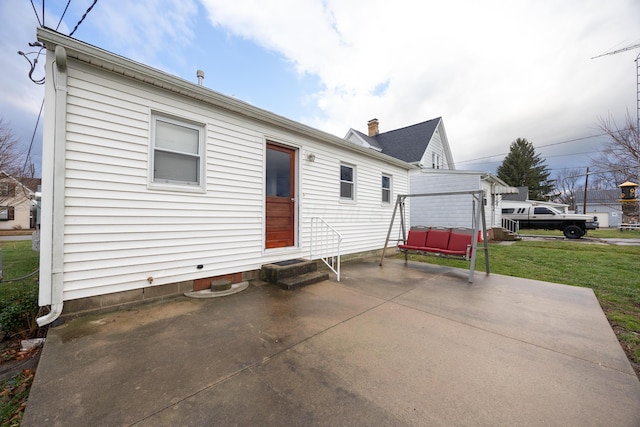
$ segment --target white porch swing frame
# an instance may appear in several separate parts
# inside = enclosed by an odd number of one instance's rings
[[[488,245],[488,236],[486,226],[486,222],[484,204],[484,190],[472,190],[466,191],[459,191],[431,193],[411,194],[397,195],[396,201],[381,258],[379,266],[383,266],[383,262],[398,210],[400,211],[400,225],[403,243],[407,243],[407,232],[405,220],[405,201],[409,198],[462,195],[470,195],[472,202],[472,234],[471,243],[472,247],[468,280],[469,284],[473,282],[475,269],[477,248],[478,234],[481,230],[483,239],[486,274],[490,275],[490,265]],[[407,251],[405,251],[405,266],[407,262]],[[449,256],[442,255],[444,258]],[[455,258],[460,259],[460,257]]]

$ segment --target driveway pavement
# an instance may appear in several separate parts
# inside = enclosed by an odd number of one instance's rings
[[[72,426],[315,425],[338,426],[358,425],[589,426],[640,426],[640,385],[592,291],[588,289],[476,272],[476,282],[467,284],[467,272],[437,266],[387,259],[381,269],[375,260],[344,265],[342,282],[327,281],[295,291],[284,291],[272,285],[257,284],[238,294],[209,300],[180,298],[107,314],[83,317],[49,330],[22,426]]]
[[[640,246],[640,238],[626,238],[622,239],[622,238],[618,239],[614,238],[602,238],[604,239],[599,239],[609,244],[628,246]]]

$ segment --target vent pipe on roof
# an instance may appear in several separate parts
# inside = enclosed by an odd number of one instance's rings
[[[204,78],[204,71],[202,70],[197,70],[197,73],[198,85],[202,86],[202,82]]]
[[[378,135],[379,133],[379,123],[378,119],[375,118],[368,121],[368,136],[372,137]]]

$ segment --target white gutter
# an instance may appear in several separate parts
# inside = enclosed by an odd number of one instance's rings
[[[66,137],[67,91],[67,55],[64,46],[56,45],[55,50],[55,65],[50,76],[53,80],[55,91],[53,172],[53,194],[49,196],[52,201],[52,235],[50,251],[51,269],[51,277],[50,281],[51,293],[50,312],[46,315],[36,319],[39,326],[47,325],[57,319],[63,311],[63,260],[64,210],[65,163]],[[49,250],[49,248],[43,248],[40,250]]]

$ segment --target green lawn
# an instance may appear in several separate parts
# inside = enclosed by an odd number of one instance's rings
[[[2,252],[2,271],[3,281],[0,285],[0,330],[10,335],[23,333],[28,334],[33,332],[36,327],[34,320],[38,310],[37,299],[38,288],[37,283],[38,275],[36,274],[26,279],[13,282],[11,280],[24,277],[37,270],[39,265],[39,253],[32,250],[31,241],[8,241],[0,242],[0,248]]]
[[[39,253],[32,250],[32,244],[30,240],[27,241],[0,241],[0,249],[2,249],[2,272],[4,281],[24,276],[36,270],[39,264]],[[0,282],[0,298],[7,289]]]
[[[20,348],[18,338],[31,336],[38,331],[35,321],[38,311],[37,292],[37,274],[22,280],[11,282],[11,280],[27,276],[37,270],[39,263],[39,254],[31,249],[31,241],[6,241],[0,243],[0,249],[2,249],[3,281],[0,285],[0,330],[6,334],[6,338],[0,345],[0,363],[14,360]],[[35,372],[32,368],[17,372],[14,376],[0,381],[0,425],[5,426],[20,425],[22,416]]]
[[[510,245],[489,244],[490,266],[492,273],[592,288],[629,358],[640,377],[640,276],[639,272],[640,246],[620,246],[588,243],[577,241],[566,240],[562,241],[519,241]],[[432,256],[410,255],[411,260],[463,268],[469,268],[469,262],[440,258]],[[485,271],[484,251],[479,248],[476,271]],[[621,234],[630,235],[629,231]],[[614,230],[603,230],[609,232]]]

